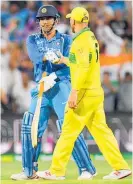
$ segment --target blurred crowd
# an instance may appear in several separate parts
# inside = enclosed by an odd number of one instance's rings
[[[89,12],[90,17],[90,21],[89,26],[96,36],[99,42],[100,48],[100,53],[110,56],[118,56],[123,53],[131,53],[132,43],[132,6],[131,1],[8,1],[3,1],[1,4],[1,59],[0,63],[1,73],[1,101],[2,107],[1,114],[8,110],[15,113],[23,113],[28,110],[30,102],[30,90],[35,86],[33,74],[33,67],[26,50],[25,41],[28,35],[40,31],[39,25],[36,19],[36,14],[39,7],[44,4],[50,4],[55,6],[58,10],[60,14],[60,19],[57,28],[60,32],[72,35],[68,20],[64,16],[71,11],[74,7],[79,6],[84,6]],[[111,80],[111,75],[110,71],[106,70],[102,73],[102,83],[105,93],[105,111],[110,112],[118,111],[122,111],[131,112],[132,106],[131,102],[132,94],[131,88],[132,84],[132,77],[131,68],[127,70],[126,69],[123,75],[122,72],[124,65],[120,65],[117,74],[117,84]]]

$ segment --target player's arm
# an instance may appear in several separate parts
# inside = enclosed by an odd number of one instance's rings
[[[68,37],[67,35],[65,42],[64,41],[63,53],[58,53],[58,54],[60,58],[59,62],[58,63],[58,64],[62,64],[62,63],[68,66],[69,66],[69,57],[68,59],[69,55],[70,49],[72,41],[71,37],[70,36]]]
[[[74,79],[72,79],[74,78],[70,79],[75,81],[72,81],[72,88],[71,92],[69,96],[68,102],[69,108],[73,108],[73,109],[77,107],[77,99],[78,91],[82,88],[84,88],[84,85],[86,80],[88,76],[89,64],[89,53],[86,47],[85,49],[81,48],[76,51],[77,52],[71,54],[70,52],[69,59],[70,63],[72,62],[74,68],[75,66],[75,68],[74,72],[75,71],[74,75],[75,75]]]
[[[58,63],[59,64],[63,63],[68,66],[70,66],[70,62],[68,57],[64,57],[64,56],[60,54],[60,59]]]
[[[68,77],[68,79],[70,75],[70,71],[69,67],[66,66],[67,64],[63,62],[60,62],[57,64],[61,69],[56,70],[55,73],[58,79],[59,78],[61,80],[64,78]],[[62,53],[57,53],[59,58],[60,58],[60,60],[63,58],[67,58],[68,62],[69,61],[68,56],[69,56],[69,52],[71,44],[72,41],[70,36],[65,36],[64,39],[63,53],[61,54]]]
[[[67,36],[64,40],[63,54],[64,57],[68,57],[69,55],[70,48],[71,46],[72,40],[70,36]]]
[[[36,44],[35,43],[35,39],[34,35],[32,35],[28,37],[26,41],[26,44],[28,55],[31,61],[35,64],[41,63],[43,59],[43,55],[40,55],[39,51]]]
[[[32,37],[32,35],[28,37],[26,43],[28,54],[31,61],[33,62],[34,66],[36,66],[36,64],[41,64],[43,61],[43,54],[41,55],[38,49],[36,43],[35,45],[34,34]],[[42,77],[40,81],[38,83],[38,91],[40,91],[40,87],[42,82],[44,82],[43,91],[44,92],[45,92],[51,88],[52,87],[53,87],[56,82],[53,80],[57,78],[56,77],[54,74],[52,74],[49,76],[48,77],[46,71],[44,76],[43,74]]]

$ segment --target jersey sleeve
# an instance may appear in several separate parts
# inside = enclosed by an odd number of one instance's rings
[[[36,44],[35,43],[35,39],[33,35],[32,35],[28,37],[26,41],[26,44],[28,55],[30,59],[33,63],[34,64],[40,64],[38,63],[42,62],[43,57],[40,53],[38,49]]]
[[[63,56],[68,57],[69,55],[70,48],[72,41],[71,37],[67,35],[66,36],[64,40],[63,54]]]
[[[70,71],[69,67],[64,64],[59,64],[58,67],[62,68],[55,71],[57,72],[55,72],[57,76],[60,80],[66,79],[67,77],[67,79],[70,78]],[[64,40],[63,52],[63,56],[68,57],[69,55],[70,48],[72,41],[71,37],[67,35],[65,35]]]
[[[76,60],[75,67],[75,78],[74,76],[75,81],[73,81],[73,85],[72,88],[77,90],[81,90],[79,89],[84,88],[85,82],[86,84],[87,77],[89,70],[89,53],[87,49],[88,48],[82,47],[84,48],[80,47],[82,48],[77,49],[75,53]]]

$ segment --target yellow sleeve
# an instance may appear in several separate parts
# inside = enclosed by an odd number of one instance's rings
[[[77,50],[75,54],[76,58],[75,71],[75,75],[72,88],[76,90],[80,90],[82,87],[83,89],[86,82],[88,76],[89,70],[89,53],[87,48],[81,48]]]

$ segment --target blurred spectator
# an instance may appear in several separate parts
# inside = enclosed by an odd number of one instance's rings
[[[10,22],[7,27],[7,31],[9,35],[9,40],[13,42],[16,41],[17,42],[19,38],[18,28],[19,22],[19,20],[15,19],[11,19]]]
[[[128,35],[129,37],[128,32],[128,28],[129,28],[127,20],[124,20],[124,14],[121,10],[117,10],[116,12],[115,10],[115,15],[114,19],[109,22],[109,25],[113,31],[116,35],[122,38],[129,38]]]
[[[132,15],[132,1],[125,1],[127,14],[126,16],[126,20],[127,20],[130,28],[132,28],[132,17],[131,19]],[[131,33],[132,35],[132,30]]]
[[[58,4],[57,8],[60,13],[60,17],[59,22],[56,27],[57,27],[57,30],[62,33],[67,34],[71,34],[71,30],[69,24],[68,25],[69,21],[69,20],[65,18],[66,15],[69,11],[70,13],[70,2],[66,1],[62,2],[59,6]]]
[[[35,16],[36,18],[36,9],[37,11],[36,2],[34,1],[28,1],[25,9],[24,9],[20,12],[23,12],[24,15],[26,13],[27,14],[27,18],[25,28],[24,26],[25,39],[27,36],[28,35],[32,33],[36,30],[36,23],[35,18],[36,20]]]
[[[6,69],[8,68],[9,62],[10,57],[9,46],[10,45],[8,41],[2,38],[1,39],[1,55],[0,66],[1,70]]]
[[[119,9],[122,9],[120,10],[124,11],[126,7],[125,2],[125,0],[119,0],[121,1],[114,0],[112,1],[108,1],[108,3],[107,3],[109,7],[110,7],[115,11]]]
[[[110,19],[111,14],[113,17],[114,12],[110,6],[108,6],[106,1],[96,1],[96,7],[98,7],[97,10],[97,14],[98,18],[99,18],[103,20],[105,19],[105,15],[107,19],[109,17]]]
[[[125,47],[124,41],[119,37],[113,33],[112,29],[101,20],[99,18],[97,21],[97,28],[96,33],[98,40],[105,45],[105,54],[111,56],[116,56],[120,55]]]
[[[11,93],[12,95],[12,90],[14,85],[21,82],[22,78],[21,80],[21,75],[17,68],[19,65],[20,50],[17,44],[11,44],[9,48],[10,57],[8,58],[9,60],[9,64],[7,60],[7,66],[2,68],[1,73],[1,89],[0,89],[2,94],[1,99],[2,103],[5,105],[7,105],[10,99]]]
[[[118,110],[121,111],[128,112],[132,112],[132,76],[131,72],[127,71],[127,73],[126,71],[124,77],[122,78],[120,74],[121,70],[123,66],[124,65],[121,65],[119,70],[118,73],[118,77],[120,85],[119,84],[118,98],[119,96],[118,106]]]
[[[21,44],[21,48],[20,61],[21,61],[19,66],[20,68],[24,68],[28,69],[29,72],[32,72],[33,70],[33,65],[28,56],[26,47],[26,43],[22,43],[24,44]]]
[[[2,0],[1,5],[1,24],[4,26],[8,25],[7,24],[7,22],[10,17],[9,6],[10,8],[9,3],[10,2],[5,1],[7,2],[3,2]]]
[[[12,95],[14,101],[13,102],[13,111],[17,113],[23,113],[28,110],[28,109],[30,105],[31,96],[30,95],[30,91],[34,86],[35,88],[35,85],[33,81],[30,81],[30,76],[29,78],[28,70],[23,68],[22,72],[21,70],[22,81],[19,82],[21,83],[17,83],[13,86]]]
[[[98,11],[97,13],[98,9],[97,11],[96,6],[94,2],[92,3],[93,2],[89,2],[87,8],[87,9],[89,13],[90,18],[89,25],[89,26],[94,33],[95,33],[96,29],[96,23],[97,17]]]
[[[8,25],[12,19],[15,20],[17,20],[19,24],[18,25],[18,29],[23,29],[24,24],[25,20],[25,16],[22,15],[21,12],[19,5],[15,2],[14,2],[10,4],[10,8],[9,9],[10,13],[10,17],[8,21]]]
[[[104,90],[105,99],[104,102],[104,106],[105,112],[112,112],[114,111],[115,103],[116,92],[117,92],[115,88],[113,86],[110,80],[110,73],[107,71],[106,70],[103,74],[102,86]]]

